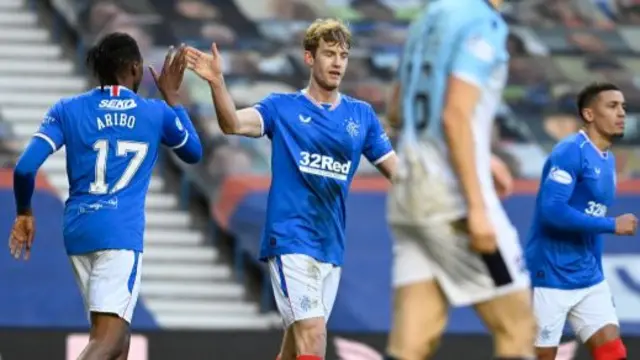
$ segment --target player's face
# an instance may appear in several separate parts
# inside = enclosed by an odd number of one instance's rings
[[[348,58],[349,52],[343,43],[328,43],[323,40],[321,40],[314,57],[314,55],[306,50],[305,55],[305,61],[310,68],[313,79],[318,85],[327,90],[334,90],[338,88],[343,77],[348,63]]]
[[[626,116],[624,95],[620,91],[614,90],[608,90],[600,93],[591,108],[592,114],[591,116],[593,125],[597,128],[600,133],[612,138],[619,138],[623,136]]]

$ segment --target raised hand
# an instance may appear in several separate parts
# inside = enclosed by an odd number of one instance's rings
[[[11,255],[16,259],[20,259],[20,257],[23,253],[24,249],[24,260],[28,260],[30,257],[32,244],[35,236],[35,227],[33,215],[29,214],[24,214],[22,215],[18,215],[14,223],[9,240],[9,246]]]
[[[186,53],[187,66],[202,79],[211,83],[222,82],[223,78],[222,59],[215,43],[211,44],[211,53],[209,54],[188,46]]]
[[[156,84],[164,99],[169,105],[174,106],[179,104],[179,89],[182,83],[185,71],[187,67],[186,56],[186,45],[181,45],[178,49],[170,48],[167,54],[160,74],[158,74],[152,66],[148,66]]]

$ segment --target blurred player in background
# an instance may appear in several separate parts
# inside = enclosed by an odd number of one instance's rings
[[[533,303],[539,329],[535,346],[539,360],[554,360],[567,318],[579,339],[587,345],[595,360],[617,360],[626,359],[626,349],[620,338],[619,326],[611,292],[602,272],[602,234],[632,235],[636,233],[637,219],[633,214],[626,214],[616,217],[607,217],[607,210],[613,203],[616,187],[616,170],[614,154],[609,150],[613,142],[623,136],[625,119],[625,102],[623,94],[614,84],[596,83],[585,87],[578,96],[577,103],[580,116],[585,123],[582,131],[563,140],[555,146],[544,166],[541,183],[537,198],[534,218],[526,250],[527,261],[530,267],[534,289]]]
[[[64,240],[91,322],[90,342],[78,359],[87,360],[126,359],[129,347],[130,323],[139,293],[145,219],[145,199],[160,143],[170,147],[186,163],[197,163],[202,155],[201,143],[187,114],[179,102],[178,92],[186,66],[185,49],[169,52],[160,75],[150,69],[165,101],[144,99],[136,94],[143,75],[143,61],[137,43],[128,34],[114,33],[105,37],[88,52],[87,63],[100,82],[100,87],[79,95],[62,99],[52,106],[15,167],[14,186],[17,214],[10,240],[11,253],[17,259],[24,253],[25,260],[29,257],[34,236],[34,220],[30,204],[37,172],[49,155],[66,145],[67,172],[70,186],[69,197],[65,205],[63,232]]]
[[[388,202],[388,217],[395,239],[393,280],[395,289],[394,319],[388,346],[388,359],[421,360],[431,357],[445,328],[449,306],[473,306],[494,337],[496,359],[530,359],[534,354],[535,324],[530,303],[529,276],[524,263],[518,235],[501,205],[500,193],[511,186],[508,170],[495,168],[501,176],[492,177],[492,166],[505,166],[492,158],[490,140],[495,115],[507,77],[508,54],[506,47],[508,28],[497,9],[502,1],[466,0],[438,0],[429,2],[427,8],[411,28],[399,72],[399,88],[395,90],[398,103],[391,103],[392,118],[403,122],[399,148],[399,164]]]
[[[351,34],[344,24],[336,20],[329,19],[315,21],[306,31],[304,42],[304,60],[311,72],[308,88],[295,93],[270,95],[253,107],[237,110],[224,82],[221,57],[214,43],[211,54],[206,54],[194,49],[189,49],[188,58],[189,65],[200,77],[209,82],[220,126],[225,133],[253,137],[268,136],[272,142],[272,182],[269,194],[267,220],[263,235],[260,256],[261,260],[268,261],[276,302],[286,329],[279,357],[283,360],[324,360],[326,343],[326,324],[332,309],[338,288],[345,247],[345,199],[362,154],[387,177],[391,177],[395,169],[396,157],[372,107],[365,102],[340,94],[338,88],[346,70],[351,42]]]

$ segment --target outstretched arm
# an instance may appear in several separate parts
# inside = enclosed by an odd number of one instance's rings
[[[225,84],[222,68],[222,59],[215,43],[211,48],[211,54],[204,53],[194,48],[187,48],[187,60],[189,68],[193,70],[197,75],[208,82],[211,90],[212,99],[215,109],[220,128],[226,134],[240,135],[250,137],[261,137],[264,133],[264,126],[261,115],[255,108],[248,108],[237,110],[234,102]]]

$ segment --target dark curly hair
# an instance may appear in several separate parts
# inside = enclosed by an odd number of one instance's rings
[[[88,51],[86,58],[86,62],[88,69],[90,69],[99,82],[101,87],[112,85],[118,85],[116,77],[133,64],[137,62],[142,62],[142,57],[137,42],[129,34],[118,32],[108,34],[104,37]]]

